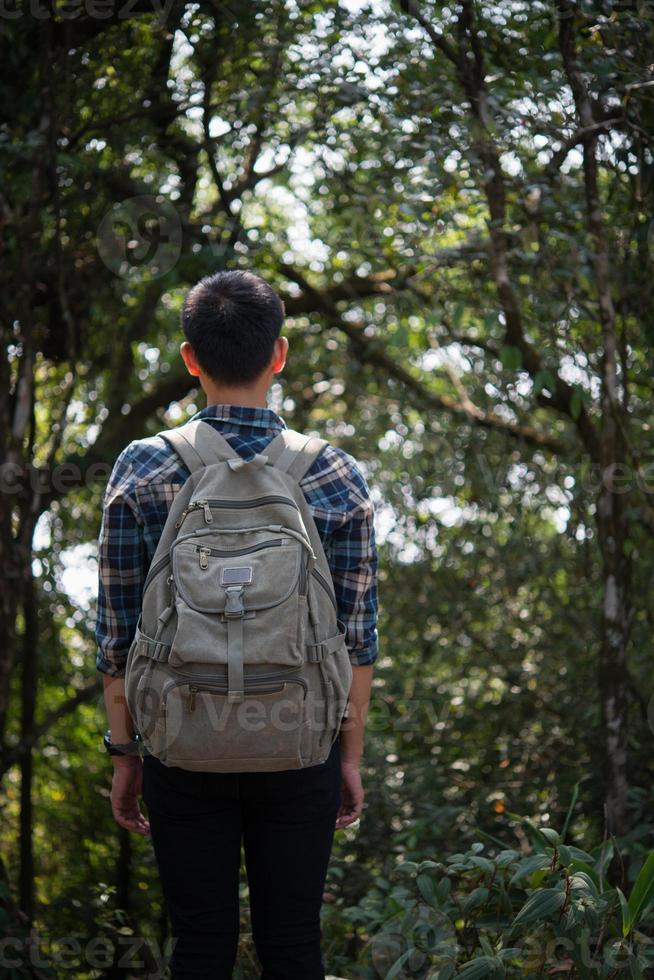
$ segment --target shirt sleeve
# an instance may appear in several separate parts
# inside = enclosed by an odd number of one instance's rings
[[[95,635],[97,644],[96,666],[99,671],[118,677],[124,676],[127,657],[135,632],[141,609],[142,591],[148,567],[147,553],[144,538],[144,525],[133,490],[134,476],[130,445],[118,456],[104,494],[102,520],[98,543],[98,598]]]
[[[348,506],[342,521],[332,534],[326,552],[332,574],[339,618],[347,628],[346,641],[352,665],[371,665],[378,659],[378,606],[377,573],[378,559],[374,526],[374,507],[366,481],[359,467],[351,456],[346,456],[349,464],[344,480],[347,491]]]

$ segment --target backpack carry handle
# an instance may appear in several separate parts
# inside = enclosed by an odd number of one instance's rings
[[[240,457],[238,458],[227,459],[227,463],[232,471],[236,471],[245,466],[262,466],[268,464],[268,456],[263,454],[256,454],[248,460]]]
[[[169,443],[182,460],[189,471],[193,473],[202,468],[217,462],[232,461],[236,462],[241,459],[228,442],[216,429],[204,420],[199,419],[176,428],[163,431],[157,434]]]

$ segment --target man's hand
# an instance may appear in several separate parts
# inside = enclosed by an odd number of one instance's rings
[[[364,729],[369,704],[373,669],[372,665],[353,665],[352,683],[349,694],[347,712],[342,721],[340,731],[341,785],[341,805],[338,812],[335,827],[340,829],[354,823],[361,816],[364,794],[360,772],[360,763],[363,755]]]
[[[358,763],[349,762],[344,759],[341,763],[341,805],[338,812],[335,827],[341,829],[355,822],[361,815],[364,798],[364,792]]]
[[[118,824],[129,831],[147,836],[151,833],[149,823],[141,812],[139,805],[139,798],[142,786],[142,759],[137,756],[112,756],[113,770],[112,790],[110,796],[113,815]]]
[[[110,798],[114,817],[119,825],[129,831],[149,836],[150,830],[149,823],[140,811],[139,802],[142,786],[142,760],[138,755],[111,756],[114,769]],[[129,712],[126,698],[124,677],[104,674],[104,695],[112,741],[116,744],[129,743],[134,737],[134,727]]]

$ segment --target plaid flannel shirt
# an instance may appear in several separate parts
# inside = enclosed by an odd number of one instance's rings
[[[99,538],[99,579],[96,630],[98,670],[113,676],[124,676],[126,660],[140,614],[143,585],[173,499],[190,474],[180,458],[160,436],[132,441],[118,456],[104,495],[102,523]],[[329,444],[316,459],[300,483],[319,532],[332,574],[340,619],[347,628],[346,641],[353,665],[373,664],[378,656],[377,617],[377,555],[373,522],[374,512],[366,481],[352,456]],[[264,451],[266,446],[287,424],[271,409],[224,404],[208,406],[192,418],[205,419],[219,430],[238,454],[246,458]]]

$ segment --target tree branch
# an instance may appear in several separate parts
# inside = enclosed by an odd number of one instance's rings
[[[37,741],[51,729],[58,721],[74,712],[82,704],[86,703],[102,693],[102,680],[98,678],[89,682],[55,710],[49,713],[39,725],[34,726],[29,736],[23,739],[15,745],[6,747],[0,755],[0,778],[7,772],[10,767],[20,760],[23,754],[35,745]]]
[[[555,173],[559,171],[571,150],[578,145],[582,143],[593,133],[599,134],[610,130],[613,124],[623,121],[623,117],[614,116],[606,120],[594,123],[588,127],[583,127],[574,132],[571,136],[566,139],[560,149],[554,152],[551,158],[544,168],[544,174],[546,178],[552,177]]]
[[[506,225],[506,191],[499,151],[492,138],[492,117],[488,102],[484,53],[476,26],[473,0],[462,0],[457,27],[459,49],[455,54],[450,45],[443,46],[443,40],[433,29],[412,0],[402,0],[402,7],[416,18],[437,48],[445,52],[457,69],[457,77],[470,103],[473,122],[473,145],[479,158],[482,184],[489,212],[489,258],[499,303],[505,318],[505,343],[520,350],[523,366],[533,379],[544,367],[540,354],[526,338],[518,296],[511,280],[509,259],[510,251]],[[597,435],[595,427],[582,405],[580,413],[573,413],[571,407],[574,389],[564,381],[555,369],[555,389],[548,404],[573,421],[585,446],[594,459],[597,455]]]
[[[434,392],[419,378],[407,369],[401,366],[378,339],[370,340],[364,336],[364,323],[356,324],[346,320],[340,315],[335,302],[328,291],[322,292],[312,287],[299,271],[284,266],[287,275],[301,287],[308,303],[325,314],[330,325],[336,327],[354,343],[363,361],[381,369],[384,377],[392,377],[419,398],[421,404],[429,408],[448,412],[480,427],[500,431],[537,447],[557,450],[561,448],[558,442],[550,436],[535,429],[508,421],[493,413],[485,413],[468,399],[458,401],[446,395]]]

